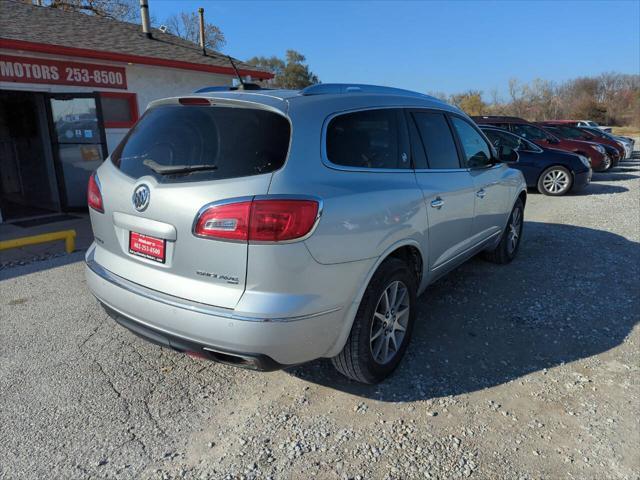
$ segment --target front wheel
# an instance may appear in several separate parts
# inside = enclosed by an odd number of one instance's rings
[[[332,359],[333,366],[343,375],[358,382],[370,384],[378,383],[389,375],[401,361],[409,342],[416,313],[416,300],[417,284],[415,276],[404,261],[395,258],[388,258],[379,267],[369,284],[363,296],[349,336],[341,353]]]
[[[609,155],[605,154],[603,157],[602,163],[600,167],[597,171],[600,172],[605,172],[611,169],[613,165],[613,163]]]
[[[485,258],[490,261],[499,264],[505,264],[509,263],[514,259],[518,252],[522,236],[524,219],[524,206],[522,200],[518,199],[513,208],[506,227],[502,234],[500,242],[493,250],[485,252]]]
[[[545,170],[540,176],[538,182],[538,190],[545,195],[554,196],[560,196],[566,194],[571,189],[573,182],[573,178],[571,173],[567,168],[560,166],[552,166]]]

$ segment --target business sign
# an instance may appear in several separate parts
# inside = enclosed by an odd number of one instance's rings
[[[54,60],[41,58],[9,56],[4,54],[0,59],[0,81],[25,83],[54,84],[78,86],[87,86],[120,89],[127,89],[127,84],[125,68],[105,65],[99,65],[76,62]]]

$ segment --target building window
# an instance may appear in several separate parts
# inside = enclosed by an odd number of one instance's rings
[[[102,114],[105,128],[131,128],[138,119],[138,111],[136,94],[132,93],[100,92],[100,97],[102,110]]]

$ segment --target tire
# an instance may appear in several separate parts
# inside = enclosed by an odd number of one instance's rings
[[[608,171],[613,167],[613,162],[609,156],[608,155],[604,155],[603,162],[602,166],[596,171],[601,173]]]
[[[519,197],[515,203],[504,231],[503,231],[500,242],[495,249],[485,252],[484,256],[488,260],[497,264],[509,264],[516,256],[520,246],[523,229],[523,225],[524,205]],[[515,245],[513,246],[512,237],[514,230],[517,234]]]
[[[570,171],[565,167],[556,165],[548,168],[542,172],[538,180],[537,187],[541,194],[552,196],[560,196],[564,195],[571,190],[573,183],[573,177]]]
[[[380,266],[369,283],[361,301],[348,338],[342,351],[337,356],[332,358],[333,365],[341,374],[355,381],[368,384],[378,383],[392,373],[402,359],[410,340],[416,313],[417,280],[405,262],[396,258],[388,258]],[[384,293],[392,301],[393,285],[397,285],[396,302],[399,308],[393,310],[394,316],[384,301]],[[409,310],[403,315],[396,315],[405,308]],[[387,353],[390,357],[385,355],[385,343]],[[382,320],[389,323],[385,325]],[[387,315],[383,315],[386,309]]]

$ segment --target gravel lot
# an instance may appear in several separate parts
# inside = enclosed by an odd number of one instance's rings
[[[285,371],[258,373],[198,360],[146,343],[110,321],[84,286],[82,253],[0,270],[0,478],[237,478],[406,479],[410,478],[537,479],[640,479],[640,326],[640,244],[640,160],[632,160],[608,174],[596,174],[591,186],[579,195],[553,199],[531,192],[526,209],[525,239],[516,262],[504,268],[475,259],[429,288],[420,300],[419,320],[409,352],[397,373],[385,383],[371,387],[351,383],[334,372],[326,360]]]

